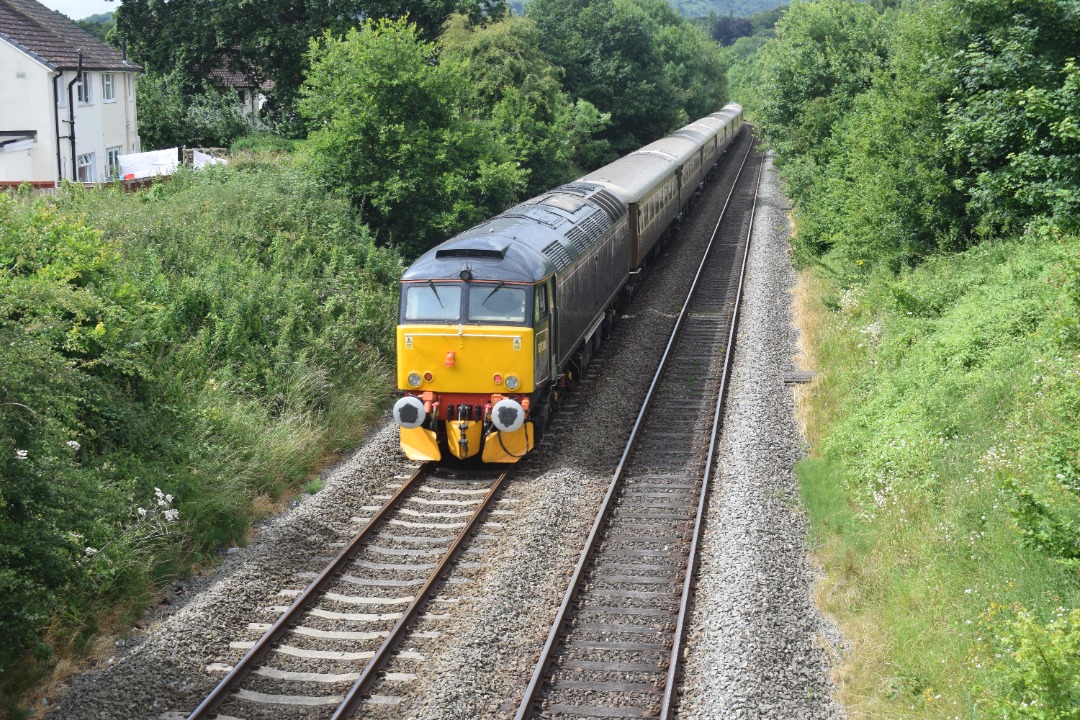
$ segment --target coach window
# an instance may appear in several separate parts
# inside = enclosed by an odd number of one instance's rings
[[[404,314],[404,321],[452,322],[459,320],[461,313],[461,298],[462,288],[461,284],[439,285],[430,282],[426,284],[410,284],[405,287]]]

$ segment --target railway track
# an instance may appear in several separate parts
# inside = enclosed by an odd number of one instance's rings
[[[254,719],[280,716],[343,719],[351,716],[362,702],[393,706],[397,700],[392,689],[415,679],[408,666],[424,661],[423,644],[438,637],[438,621],[445,617],[436,593],[445,574],[491,505],[513,466],[498,470],[455,471],[426,462],[402,482],[383,505],[363,508],[375,513],[329,565],[301,590],[282,590],[282,597],[296,597],[272,625],[250,624],[248,632],[262,632],[257,641],[235,641],[231,647],[248,649],[243,658],[227,671],[227,675],[187,718]],[[375,682],[390,689],[390,693],[368,697]],[[388,662],[406,666],[404,672],[382,673]]]
[[[682,638],[692,594],[692,583],[727,379],[762,160],[750,145],[726,202],[591,531],[518,710],[516,720],[537,717],[669,718],[675,703]]]

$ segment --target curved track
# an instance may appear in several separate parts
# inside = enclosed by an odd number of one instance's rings
[[[265,630],[255,643],[235,642],[233,647],[251,646],[249,651],[191,714],[188,719],[274,717],[288,709],[291,716],[321,717],[348,718],[365,697],[385,664],[396,654],[405,661],[423,661],[421,651],[396,652],[405,636],[420,641],[438,636],[438,630],[417,630],[416,624],[439,618],[438,612],[421,613],[432,603],[439,581],[493,500],[511,470],[453,471],[428,463],[417,468],[381,507],[364,508],[375,512],[360,531],[306,589],[295,593],[296,599],[271,626],[249,626],[249,630]],[[411,673],[397,673],[380,679],[392,682],[409,682]],[[394,696],[380,696],[373,702],[393,704]]]
[[[751,145],[713,234],[567,590],[516,716],[520,720],[531,717],[670,717],[675,699],[683,630],[692,593],[692,578],[719,428],[761,164]]]

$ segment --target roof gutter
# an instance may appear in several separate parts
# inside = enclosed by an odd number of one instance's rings
[[[72,179],[73,182],[77,180],[77,166],[76,145],[75,122],[75,110],[73,98],[73,86],[81,79],[83,64],[83,57],[82,50],[78,49],[78,63],[75,77],[67,84],[67,95],[69,110],[69,138],[71,153]]]

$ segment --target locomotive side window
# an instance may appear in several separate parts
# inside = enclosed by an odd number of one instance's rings
[[[508,286],[501,283],[495,285],[485,284],[470,284],[468,303],[468,317],[470,321],[487,321],[517,323],[525,323],[527,294],[526,289]]]
[[[445,322],[456,321],[460,318],[462,288],[460,284],[446,285],[436,285],[432,283],[422,285],[418,284],[407,286],[404,303],[405,307],[404,317],[405,321],[424,321]]]
[[[538,285],[535,290],[534,324],[538,324],[542,318],[546,317],[548,310],[547,296],[546,292],[547,288],[543,285]]]

